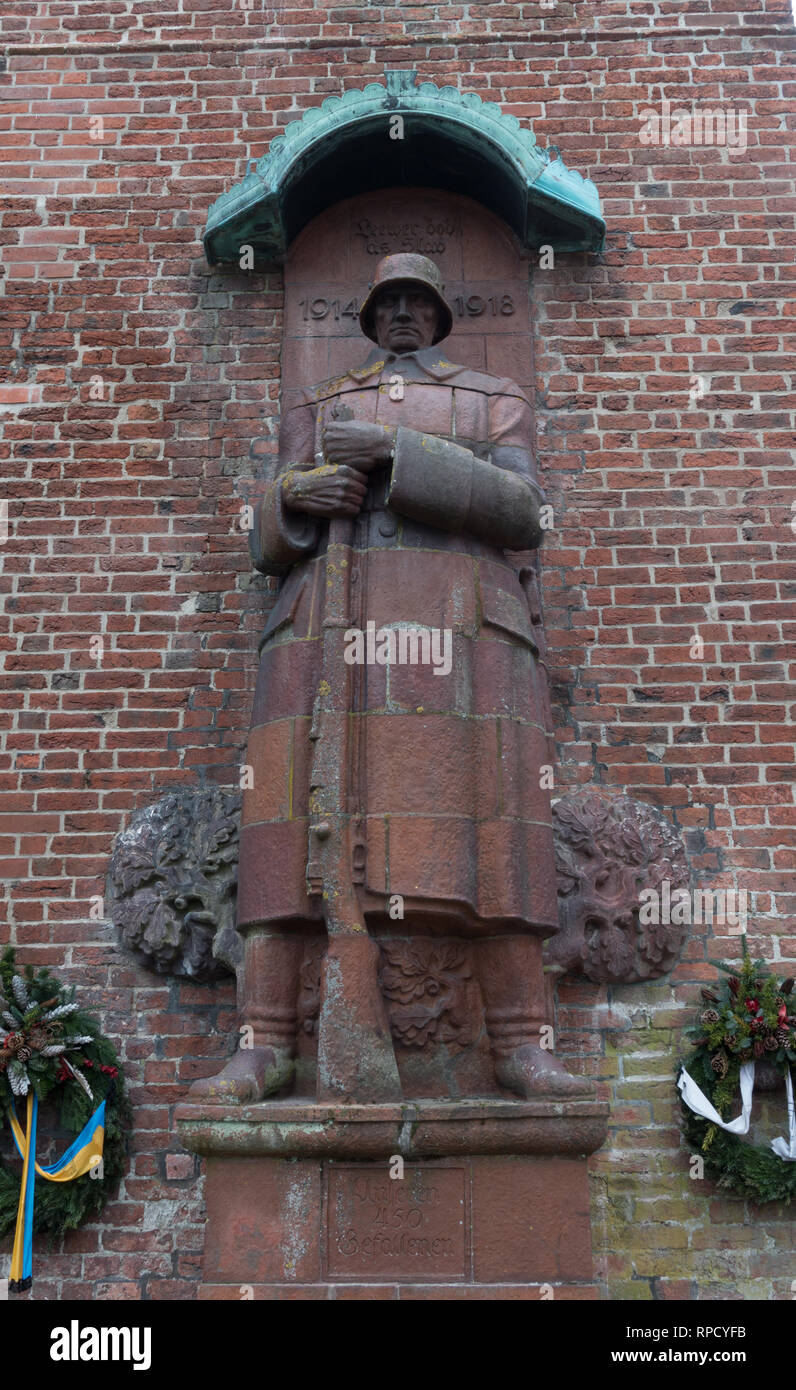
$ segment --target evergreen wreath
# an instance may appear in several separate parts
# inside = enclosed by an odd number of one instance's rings
[[[780,984],[763,960],[752,960],[745,949],[740,967],[711,961],[727,977],[712,989],[702,989],[703,1004],[696,1025],[684,1031],[694,1039],[695,1048],[683,1065],[724,1120],[730,1119],[739,1094],[741,1064],[766,1059],[784,1076],[789,1065],[796,1064],[796,1001],[791,999],[795,979],[789,977]],[[693,1112],[681,1099],[684,1135],[691,1153],[703,1158],[706,1172],[720,1189],[761,1204],[774,1201],[789,1202],[796,1194],[796,1162],[784,1162],[771,1149],[748,1142],[745,1138],[729,1133]]]
[[[48,1233],[51,1242],[102,1210],[125,1168],[126,1136],[132,1117],[121,1066],[113,1044],[101,1033],[97,1020],[74,1003],[74,988],[67,989],[45,969],[17,971],[14,949],[8,946],[0,959],[0,1114],[6,1115],[32,1089],[40,1103],[48,1100],[57,1106],[61,1125],[76,1137],[104,1098],[106,1105],[102,1177],[85,1175],[68,1183],[37,1182],[33,1230]],[[20,1171],[0,1162],[0,1237],[15,1225],[21,1186]]]

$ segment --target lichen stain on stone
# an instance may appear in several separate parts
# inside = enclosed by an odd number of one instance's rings
[[[398,1135],[397,1144],[398,1152],[405,1156],[410,1156],[413,1151],[413,1137],[414,1125],[411,1120],[406,1119],[401,1125]]]
[[[302,1259],[307,1255],[309,1248],[309,1241],[301,1235],[302,1226],[307,1212],[312,1209],[312,1173],[303,1174],[297,1173],[290,1183],[284,1200],[283,1237],[280,1247],[283,1258],[284,1277],[290,1278],[294,1277]]]
[[[325,995],[322,1006],[322,1013],[331,1008],[334,1017],[342,1003],[342,979],[339,960],[332,956],[326,958],[324,970]],[[318,1027],[318,1057],[317,1061],[318,1073],[325,1087],[334,1087],[339,1083],[332,1069],[332,1062],[327,1052],[326,1041],[326,1029]]]
[[[186,1219],[186,1204],[185,1199],[177,1200],[162,1199],[155,1202],[146,1202],[144,1209],[144,1213],[141,1224],[141,1230],[146,1231],[168,1229]]]

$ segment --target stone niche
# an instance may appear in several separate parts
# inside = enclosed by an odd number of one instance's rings
[[[431,930],[428,935],[382,937],[381,981],[407,1101],[387,1104],[319,1103],[312,1087],[319,960],[325,937],[308,938],[299,1004],[302,1037],[296,1093],[246,1106],[208,1100],[179,1105],[176,1118],[183,1144],[207,1158],[207,1229],[202,1299],[593,1298],[586,1158],[606,1136],[607,1104],[593,1097],[518,1100],[496,1087],[483,1032],[483,1005],[468,962],[468,943]],[[429,255],[441,269],[455,323],[443,349],[449,360],[517,382],[533,398],[533,331],[530,318],[528,249],[504,220],[461,189],[479,193],[463,168],[458,188],[374,187],[321,209],[293,234],[284,259],[285,328],[282,355],[282,410],[294,405],[300,388],[361,364],[372,348],[358,328],[357,313],[381,257],[401,250]],[[245,240],[256,241],[256,187],[250,175],[239,198],[248,204]],[[533,156],[548,177],[555,165],[537,152]],[[274,240],[274,214],[260,223]]]
[[[359,195],[327,209],[309,223],[292,244],[285,263],[285,324],[282,360],[282,409],[290,408],[302,384],[321,382],[361,363],[373,349],[359,329],[357,317],[378,261],[387,254],[404,251],[429,255],[443,272],[446,296],[454,312],[454,330],[443,346],[448,359],[499,377],[510,376],[528,393],[533,377],[528,260],[510,229],[488,209],[465,196],[419,188],[398,188]],[[468,943],[435,935],[403,939],[394,926],[383,943],[381,977],[405,1094],[443,1098],[451,1088],[463,1095],[496,1093],[483,1021],[483,1005],[472,972]],[[306,1094],[314,1094],[319,973],[326,933],[307,943],[299,1004],[299,1085]]]

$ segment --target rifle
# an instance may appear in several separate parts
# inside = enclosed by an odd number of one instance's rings
[[[355,845],[352,827],[359,768],[358,749],[353,740],[355,669],[344,659],[345,631],[352,626],[351,576],[354,559],[355,518],[330,519],[326,558],[321,674],[309,737],[314,741],[309,798],[310,817],[307,886],[310,896],[321,896],[329,943],[322,964],[318,1043],[318,1100],[400,1101],[402,1094],[389,1026],[378,980],[378,945],[368,934],[354,879],[356,861],[362,858],[364,845]],[[353,419],[353,411],[338,404],[331,411],[335,419]],[[357,721],[356,739],[363,738]],[[315,461],[325,462],[322,452]],[[360,574],[360,593],[365,588]]]

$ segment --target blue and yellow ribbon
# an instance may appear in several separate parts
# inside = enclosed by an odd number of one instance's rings
[[[13,1109],[9,1114],[14,1141],[23,1163],[21,1187],[9,1285],[11,1292],[23,1292],[31,1286],[34,1195],[36,1174],[49,1181],[64,1182],[73,1180],[86,1174],[100,1162],[103,1152],[106,1101],[102,1102],[61,1158],[49,1166],[39,1165],[35,1158],[38,1104],[34,1091],[29,1091],[27,1099],[27,1133],[24,1134]]]

